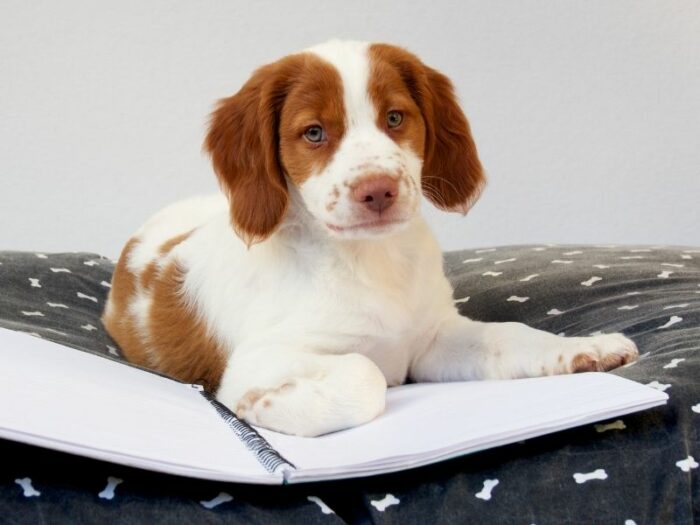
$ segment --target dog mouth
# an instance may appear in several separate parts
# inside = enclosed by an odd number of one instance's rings
[[[325,225],[332,231],[337,233],[354,232],[361,232],[365,231],[372,232],[379,232],[389,228],[406,222],[406,218],[398,218],[394,219],[389,219],[385,220],[381,219],[345,226],[341,226],[329,223]]]

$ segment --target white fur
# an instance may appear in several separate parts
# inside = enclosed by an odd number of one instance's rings
[[[348,128],[342,144],[325,170],[298,188],[290,185],[290,205],[282,225],[270,238],[249,248],[233,233],[224,197],[200,198],[169,206],[151,219],[136,235],[138,243],[126,265],[136,273],[158,257],[158,247],[171,237],[192,230],[191,235],[168,254],[185,272],[183,299],[191,303],[229,355],[217,398],[250,422],[288,433],[313,436],[367,422],[383,412],[386,387],[406,380],[437,381],[515,377],[570,372],[572,359],[581,352],[598,359],[614,353],[631,358],[637,353],[633,343],[619,335],[566,339],[513,323],[477,323],[459,315],[453,303],[452,289],[444,274],[440,248],[419,213],[421,161],[415,151],[400,147],[376,127],[376,115],[367,94],[368,71],[367,44],[334,42],[311,49],[339,69],[344,85]],[[329,230],[327,224],[352,225],[360,214],[351,202],[345,184],[369,170],[398,172],[401,180],[399,201],[395,204],[403,223],[374,235],[364,232],[343,235]],[[146,320],[150,298],[140,293],[129,308],[136,317]],[[325,208],[335,186],[343,191],[332,213]],[[147,340],[146,321],[139,326]]]
[[[377,230],[377,234],[383,235],[388,231],[396,231],[406,225],[401,219],[413,217],[420,203],[420,182],[422,163],[416,152],[407,147],[401,147],[376,126],[377,115],[367,89],[369,81],[370,67],[368,52],[369,44],[364,42],[332,41],[308,49],[335,67],[339,73],[343,84],[346,124],[347,128],[341,144],[328,166],[308,179],[299,190],[308,211],[323,224],[346,227],[368,221],[365,206],[352,201],[350,193],[351,185],[367,175],[385,172],[399,179],[399,194],[396,202],[388,212],[392,219],[399,219],[401,223]],[[329,230],[329,234],[345,238],[365,237],[372,232],[352,230],[341,232]],[[333,190],[341,192],[337,204],[330,212],[325,206],[335,200]]]

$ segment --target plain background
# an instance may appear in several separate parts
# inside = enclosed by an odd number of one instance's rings
[[[86,250],[115,256],[131,233],[154,211],[175,199],[216,190],[215,177],[200,148],[213,101],[236,91],[255,67],[313,44],[335,37],[388,42],[405,46],[453,79],[468,117],[490,182],[484,195],[466,218],[441,213],[426,206],[426,214],[444,249],[531,242],[699,244],[700,156],[700,3],[694,0],[678,1],[407,1],[136,1],[102,2],[1,0],[0,15],[0,249],[56,251]]]

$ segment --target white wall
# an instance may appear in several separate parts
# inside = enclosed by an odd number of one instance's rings
[[[216,189],[213,173],[200,150],[207,115],[214,101],[237,90],[254,67],[333,36],[403,44],[454,80],[469,118],[491,184],[468,218],[427,212],[444,248],[528,242],[563,242],[700,244],[698,204],[700,200],[700,4],[695,1],[427,1],[204,1],[35,2],[4,0],[0,4],[0,249],[91,250],[114,256],[130,233],[154,210],[175,199]]]

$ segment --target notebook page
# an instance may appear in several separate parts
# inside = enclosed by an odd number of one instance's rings
[[[389,389],[385,413],[369,424],[316,438],[301,438],[259,429],[268,442],[296,465],[297,471],[290,473],[290,480],[332,479],[341,471],[345,476],[376,473],[406,468],[469,452],[503,444],[661,404],[667,399],[666,394],[611,374],[591,373],[505,381],[482,381],[451,383],[407,385]]]
[[[109,461],[166,472],[214,479],[272,483],[281,483],[281,475],[269,475],[198,391],[191,387],[123,364],[14,331],[0,329],[0,437],[29,443]]]

